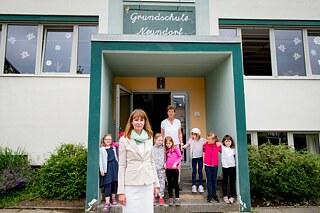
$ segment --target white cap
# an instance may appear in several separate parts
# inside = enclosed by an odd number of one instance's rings
[[[191,131],[191,133],[194,133],[200,135],[201,133],[200,129],[196,128],[193,128]]]

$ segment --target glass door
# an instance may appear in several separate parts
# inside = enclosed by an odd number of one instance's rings
[[[183,137],[183,141],[184,145],[189,138],[189,97],[187,92],[183,91],[181,92],[171,92],[171,104],[175,105],[176,106],[176,110],[175,117],[181,121],[181,128]],[[189,147],[182,152],[183,158],[181,166],[185,168],[190,168],[190,147]]]
[[[116,135],[114,136],[118,137],[119,133],[125,130],[125,128],[126,124],[131,112],[133,111],[133,95],[131,91],[124,87],[118,84],[116,86],[116,129],[115,127],[116,133],[115,131]]]

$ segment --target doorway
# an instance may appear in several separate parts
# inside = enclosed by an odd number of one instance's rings
[[[169,106],[171,102],[170,98],[170,94],[169,92],[167,93],[134,93],[133,96],[133,107],[134,109],[139,108],[145,111],[147,114],[153,130],[154,134],[162,132],[161,131],[161,127],[160,127],[162,120],[166,119],[167,117],[167,110],[168,104]]]

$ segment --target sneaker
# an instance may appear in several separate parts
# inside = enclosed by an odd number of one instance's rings
[[[174,203],[176,207],[177,206],[180,206],[181,204],[181,202],[179,198],[176,198]]]
[[[214,202],[219,203],[219,200],[217,196],[215,194],[212,198],[212,199]]]
[[[207,202],[211,203],[212,201],[212,199],[209,195],[207,198]]]
[[[164,201],[163,197],[160,197],[159,200],[159,205],[164,205]]]
[[[197,188],[196,185],[193,185],[192,187],[192,191],[191,189],[192,193],[196,193],[197,192]]]
[[[169,206],[173,206],[173,198],[169,198],[168,204]]]
[[[234,198],[232,197],[230,197],[229,200],[231,204],[234,203]]]
[[[227,196],[224,196],[223,199],[225,203],[229,204],[230,202]]]
[[[104,205],[103,212],[108,212],[110,208],[110,203],[107,203]]]
[[[198,189],[199,192],[202,193],[204,192],[204,189],[202,185],[200,185]]]
[[[114,199],[112,199],[112,203],[110,204],[114,205],[117,205],[117,201],[114,197]]]

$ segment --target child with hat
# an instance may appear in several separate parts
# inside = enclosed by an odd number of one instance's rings
[[[203,166],[203,145],[206,141],[206,139],[202,138],[201,137],[201,133],[200,129],[194,127],[191,131],[191,136],[189,140],[185,145],[181,147],[182,150],[190,146],[190,157],[192,161],[192,186],[191,190],[194,194],[195,193],[197,192],[196,179],[196,175],[198,170],[199,182],[198,192],[203,193],[204,192],[203,183],[203,172],[202,174]]]

